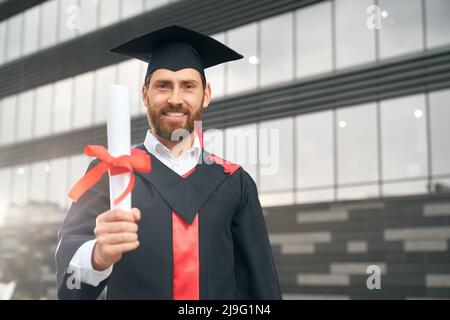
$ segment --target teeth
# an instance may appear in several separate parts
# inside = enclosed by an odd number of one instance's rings
[[[180,117],[184,116],[184,113],[180,113],[168,112],[167,115],[174,117]]]

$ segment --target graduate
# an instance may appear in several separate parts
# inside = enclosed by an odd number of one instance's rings
[[[279,283],[256,185],[248,173],[240,166],[223,160],[203,149],[202,132],[195,130],[195,122],[201,120],[203,109],[210,104],[211,90],[203,69],[244,57],[211,37],[180,26],[173,25],[149,33],[120,45],[110,51],[149,62],[142,90],[142,98],[146,108],[150,128],[143,143],[136,147],[150,154],[151,169],[149,173],[135,172],[135,184],[131,194],[132,208],[131,212],[118,209],[110,210],[109,180],[106,174],[77,201],[73,203],[58,233],[58,245],[56,251],[58,298],[63,299],[183,299],[187,300],[210,299],[281,299]],[[183,140],[174,139],[174,133],[182,129],[189,134]],[[97,158],[89,166],[88,171],[98,164]]]

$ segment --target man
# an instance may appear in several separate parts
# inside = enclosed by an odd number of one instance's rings
[[[146,107],[150,129],[143,144],[137,147],[148,152],[151,158],[152,168],[150,173],[136,172],[136,180],[132,195],[132,213],[119,210],[109,210],[109,187],[107,175],[72,205],[60,230],[56,255],[58,295],[60,299],[96,299],[100,296],[109,299],[280,299],[279,283],[255,183],[246,171],[238,166],[224,161],[203,149],[202,135],[194,130],[194,122],[201,120],[203,109],[208,106],[211,98],[211,89],[205,78],[204,68],[243,57],[239,54],[210,37],[179,26],[169,26],[132,40],[117,47],[111,51],[149,62],[141,97]],[[176,136],[181,132],[188,132],[181,141]],[[97,164],[97,160],[90,164],[88,170]]]

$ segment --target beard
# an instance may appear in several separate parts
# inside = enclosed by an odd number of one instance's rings
[[[151,128],[154,128],[156,135],[164,139],[172,141],[173,133],[177,130],[182,129],[186,130],[190,133],[194,132],[195,126],[195,122],[201,120],[203,111],[203,107],[204,95],[201,102],[201,104],[193,110],[197,110],[193,112],[189,109],[182,106],[177,106],[167,105],[162,108],[158,111],[155,111],[151,106],[148,99],[147,101],[148,109],[147,115],[148,114],[149,123]],[[180,112],[185,114],[187,116],[183,122],[171,122],[166,119],[164,119],[163,114],[171,112]]]

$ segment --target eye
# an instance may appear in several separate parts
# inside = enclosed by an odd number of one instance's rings
[[[185,88],[189,90],[196,88],[195,87],[195,85],[191,83],[189,83],[185,85]]]
[[[168,88],[168,85],[165,83],[161,82],[159,83],[155,86],[159,89],[164,89]]]

